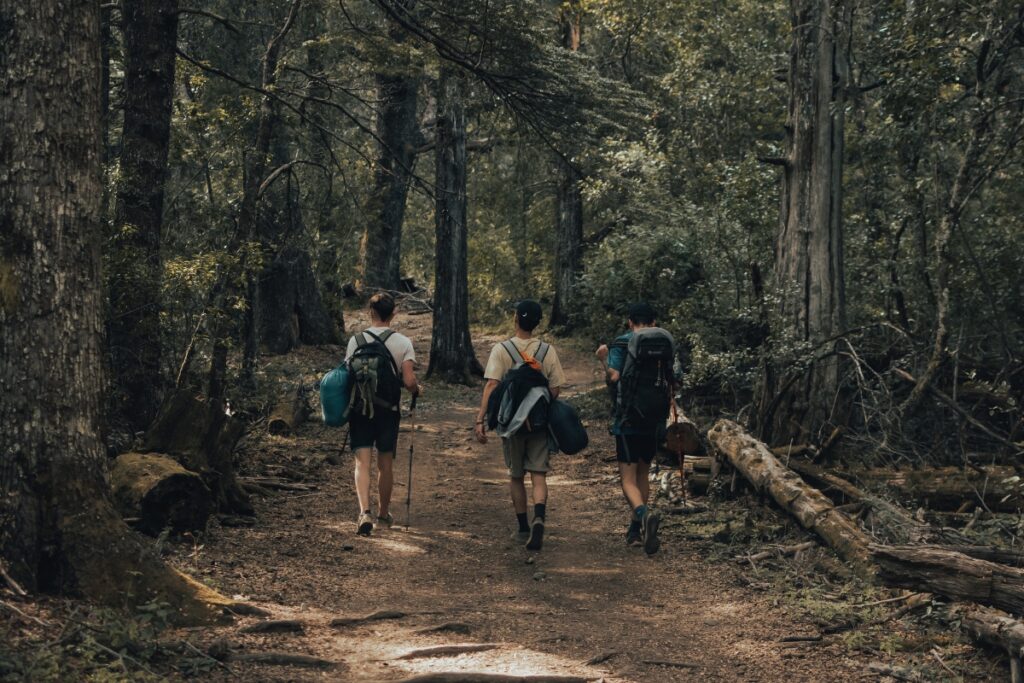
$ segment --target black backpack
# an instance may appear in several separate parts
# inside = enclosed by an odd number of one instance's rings
[[[401,384],[399,370],[393,356],[385,343],[393,333],[389,328],[379,336],[367,331],[356,336],[356,348],[348,361],[349,371],[354,394],[347,410],[354,410],[369,418],[373,418],[377,408],[397,412],[401,396]]]
[[[489,398],[487,412],[488,428],[493,431],[500,426],[504,430],[518,410],[520,405],[531,389],[537,387],[548,388],[548,381],[544,374],[528,364],[512,340],[507,340],[501,345],[514,361],[513,367],[507,372]],[[550,402],[547,397],[540,397],[531,408],[524,423],[515,433],[536,433],[546,430],[548,426]],[[542,341],[533,360],[542,363],[551,346]]]
[[[625,363],[618,384],[615,416],[625,425],[647,429],[663,427],[669,415],[671,406],[671,388],[673,379],[674,345],[671,335],[660,328],[645,328],[633,334],[629,341]]]

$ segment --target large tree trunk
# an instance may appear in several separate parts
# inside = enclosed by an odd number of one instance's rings
[[[466,180],[467,176],[465,98],[465,77],[461,72],[445,67],[439,77],[437,97],[435,207],[435,248],[436,252],[433,330],[428,376],[438,374],[445,382],[468,383],[472,374],[482,374],[482,369],[474,354],[469,331],[468,292]]]
[[[110,363],[114,382],[116,411],[136,429],[144,429],[156,414],[162,393],[160,328],[161,274],[160,240],[165,179],[173,101],[177,31],[177,0],[135,0],[122,3],[122,22],[124,41],[124,118],[118,182],[107,269],[110,309],[107,327]]]
[[[0,425],[0,555],[10,574],[27,586],[77,592],[108,603],[147,602],[155,598],[172,604],[183,619],[212,615],[196,597],[196,586],[164,565],[140,544],[115,513],[105,479],[107,459],[98,432],[100,398],[103,386],[101,351],[100,207],[102,202],[99,2],[1,0],[0,13],[0,187]]]
[[[377,75],[377,112],[376,125],[378,148],[373,187],[365,211],[369,219],[361,244],[361,288],[399,290],[401,271],[401,236],[408,190],[417,148],[421,144],[417,110],[419,79],[406,74],[381,71]],[[405,33],[392,23],[389,32],[391,39],[400,46],[404,41]],[[407,12],[411,10],[415,0],[398,0]]]
[[[775,275],[781,327],[776,336],[792,344],[822,345],[845,327],[845,307],[842,224],[842,176],[845,93],[848,80],[846,50],[850,16],[844,0],[791,0],[793,35],[789,74],[790,102],[786,128],[788,155],[783,161],[781,220],[775,251]],[[808,442],[830,422],[839,386],[839,363],[827,349],[815,348],[819,358],[806,370],[790,368],[789,372],[802,372],[798,380],[777,368],[766,376],[759,420],[761,439],[779,443]]]
[[[555,289],[550,321],[551,325],[560,327],[564,331],[568,331],[572,324],[572,315],[575,310],[574,292],[583,267],[583,205],[581,184],[582,178],[573,161],[560,156],[556,159],[557,177],[556,228],[556,248],[554,281]],[[573,0],[564,4],[561,14],[562,32],[562,46],[573,52],[579,50],[582,30],[582,9],[578,0]]]

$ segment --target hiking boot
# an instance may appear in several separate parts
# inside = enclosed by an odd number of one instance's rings
[[[516,543],[521,545],[526,543],[530,537],[530,530],[525,531],[515,530],[511,535],[511,540]]]
[[[529,550],[540,550],[543,544],[544,528],[544,520],[541,518],[535,518],[531,527],[528,540],[525,547]]]
[[[649,512],[644,517],[642,521],[642,528],[643,544],[644,550],[648,555],[652,555],[658,551],[660,547],[660,540],[658,536],[658,532],[660,524],[660,515],[656,512]]]
[[[642,542],[641,532],[639,528],[635,529],[631,528],[626,532],[626,545],[632,547],[639,546]]]
[[[368,513],[362,513],[359,517],[357,523],[357,535],[370,536],[374,526],[372,516]]]
[[[394,523],[394,516],[390,513],[388,513],[384,516],[377,516],[376,521],[374,524],[374,529],[391,529]]]

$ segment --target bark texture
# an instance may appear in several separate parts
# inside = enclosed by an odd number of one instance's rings
[[[775,278],[780,302],[778,339],[818,346],[845,328],[845,302],[842,217],[842,173],[844,142],[844,112],[848,74],[846,54],[850,11],[843,0],[790,0],[793,29],[788,80],[790,93],[787,133],[787,156],[784,162],[780,227],[775,246]],[[776,443],[809,442],[833,417],[832,412],[839,385],[839,365],[834,355],[818,353],[818,359],[796,380],[786,376],[781,367],[765,374],[759,424],[761,439]]]
[[[583,266],[583,203],[581,186],[582,176],[571,160],[559,156],[556,160],[557,176],[556,227],[556,247],[554,280],[555,288],[550,320],[551,325],[568,332],[572,325],[572,314],[575,309],[574,294]],[[578,0],[564,3],[561,14],[562,47],[574,53],[579,50],[582,36],[582,7]]]
[[[106,603],[145,602],[156,597],[173,605],[184,620],[211,616],[207,602],[221,599],[166,567],[137,541],[113,509],[106,479],[106,455],[97,431],[102,387],[100,243],[101,168],[100,13],[99,2],[1,0],[0,5],[0,207],[0,425],[0,553],[11,575],[25,586],[77,592]]]
[[[470,338],[468,306],[467,225],[466,175],[467,171],[465,99],[465,76],[453,69],[443,69],[439,79],[437,100],[438,104],[436,129],[435,230],[436,248],[433,330],[428,376],[438,375],[445,381],[453,383],[469,383],[472,374],[482,375],[483,370],[475,356]]]
[[[707,435],[714,448],[760,492],[768,493],[781,507],[794,516],[803,527],[817,534],[842,557],[854,564],[860,573],[869,576],[872,570],[868,561],[868,547],[871,540],[856,523],[837,510],[831,501],[818,490],[806,484],[801,477],[780,462],[764,444],[745,432],[738,424],[721,419]]]
[[[160,326],[161,276],[160,238],[174,87],[178,13],[178,0],[133,0],[122,3],[122,25],[124,41],[124,119],[114,218],[110,239],[107,283],[111,308],[107,328],[109,361],[112,369],[115,410],[136,429],[144,429],[155,416],[162,394]]]
[[[417,114],[419,79],[404,73],[389,73],[381,71],[376,76],[378,106],[376,119],[377,155],[374,183],[365,212],[369,219],[361,245],[361,289],[380,289],[399,290],[401,271],[401,237],[408,191],[417,149],[422,142]],[[404,31],[393,25],[389,31],[391,39],[400,46],[404,41]],[[402,5],[408,12],[415,3],[411,0],[399,0],[396,4]]]
[[[1024,570],[975,558],[943,547],[914,545],[910,546],[871,546],[871,556],[879,567],[878,578],[888,585],[939,594],[953,599],[970,601],[1002,609],[1020,615],[1024,609]]]

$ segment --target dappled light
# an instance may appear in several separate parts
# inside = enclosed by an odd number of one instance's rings
[[[1018,0],[202,0],[0,0],[0,681],[367,681],[373,683],[613,683],[1024,680],[1024,5]]]

